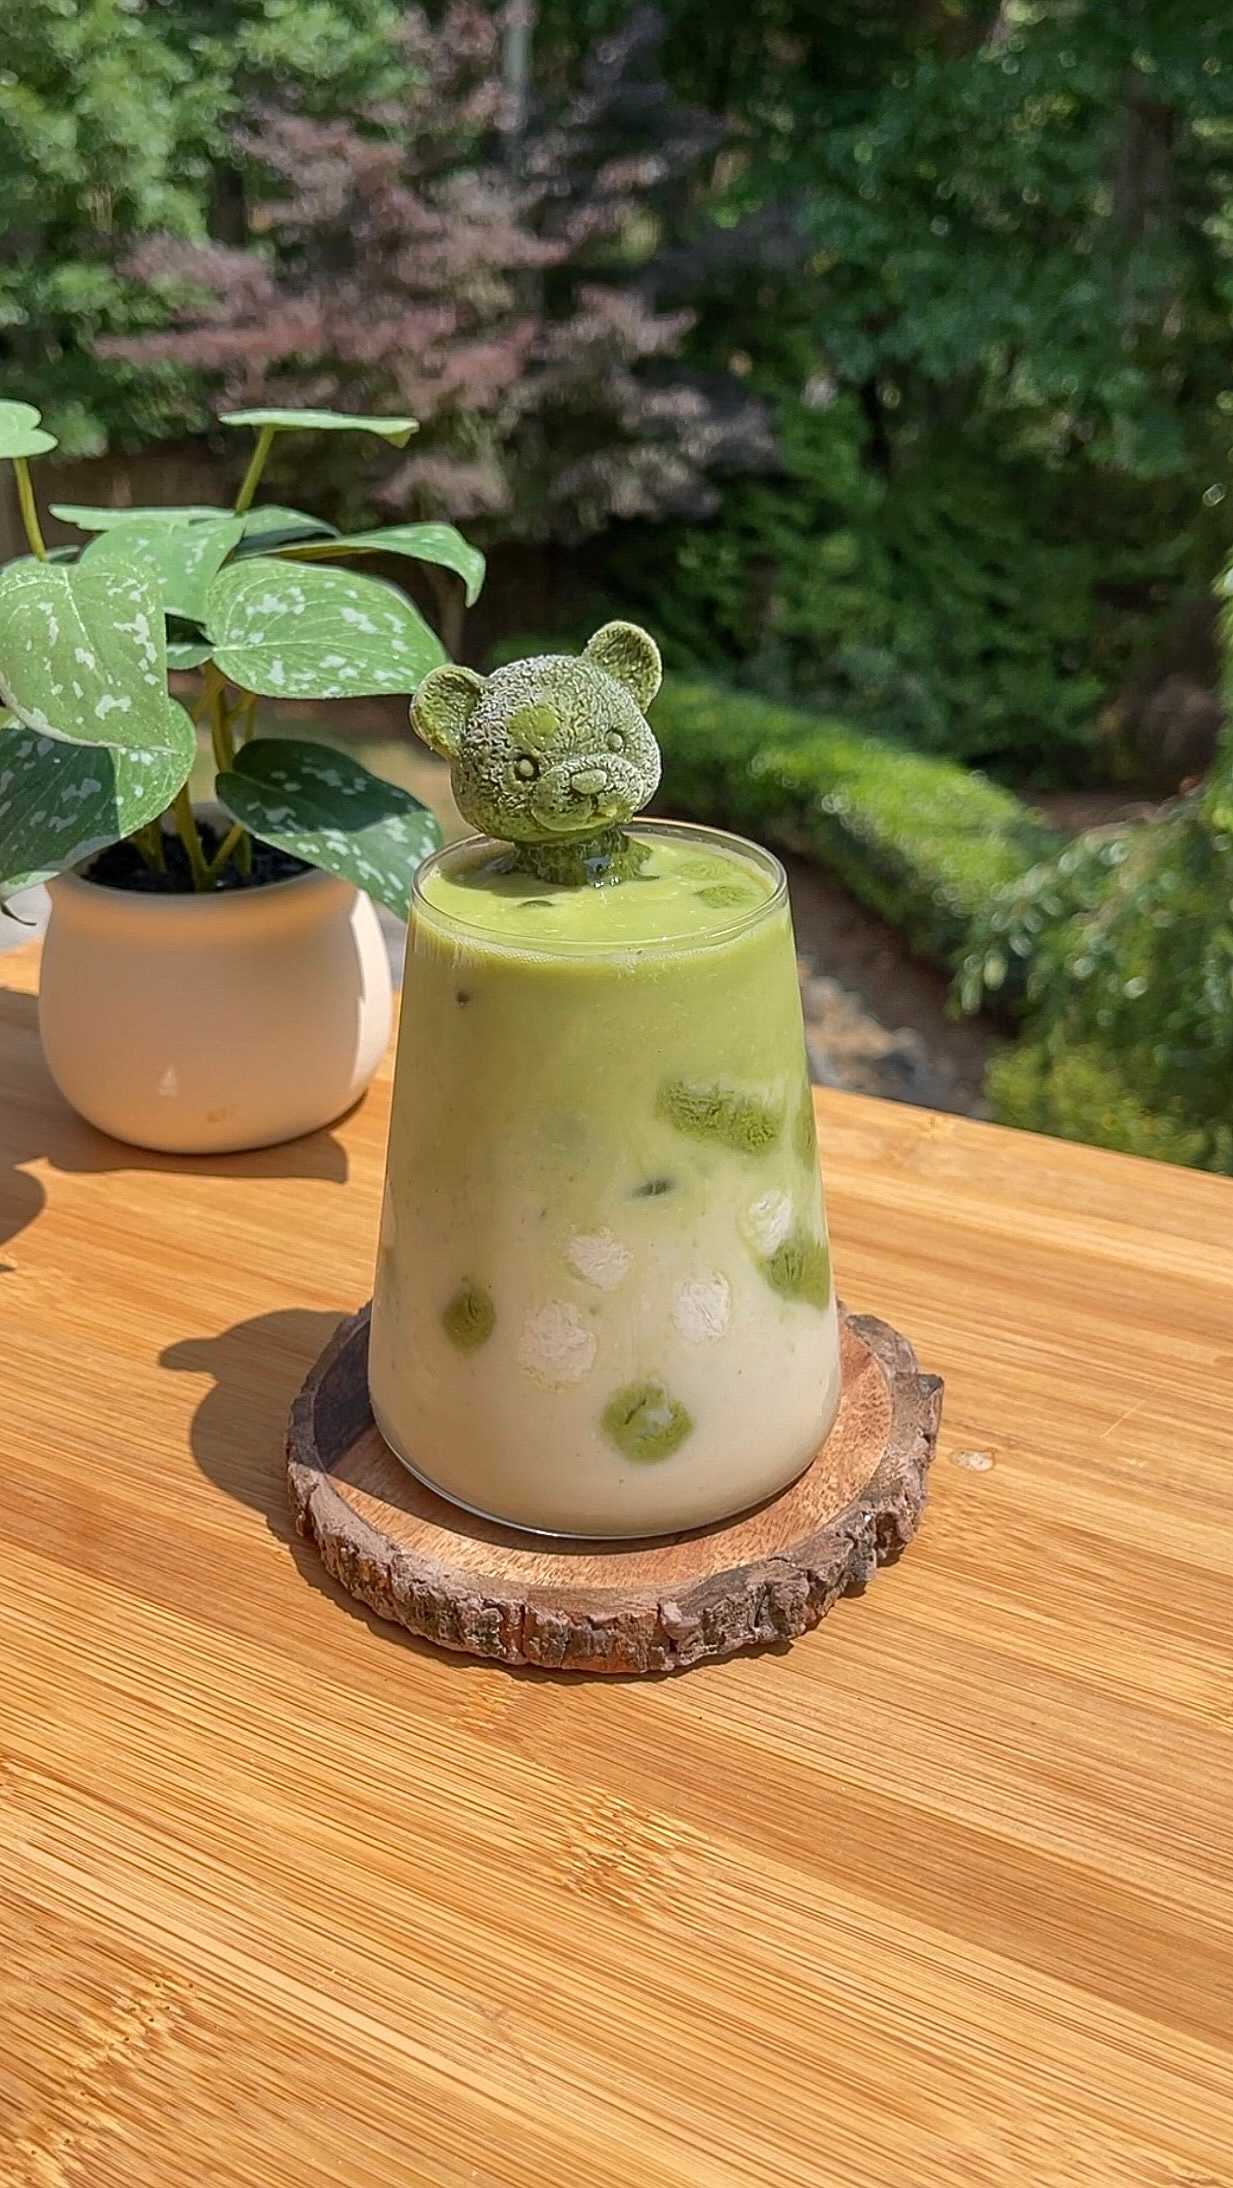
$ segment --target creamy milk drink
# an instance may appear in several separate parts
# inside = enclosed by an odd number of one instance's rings
[[[478,836],[439,853],[420,869],[414,891],[371,1335],[370,1386],[376,1421],[391,1447],[434,1488],[474,1511],[526,1529],[579,1536],[631,1537],[689,1529],[739,1511],[783,1488],[811,1459],[833,1420],[839,1397],[838,1337],[789,909],[782,869],[757,847],[710,831],[641,818],[622,830],[614,859],[596,856],[594,822],[580,869],[559,854],[530,861],[515,841]],[[594,728],[556,764],[595,785]],[[514,707],[510,750],[554,751],[541,719],[539,741]]]

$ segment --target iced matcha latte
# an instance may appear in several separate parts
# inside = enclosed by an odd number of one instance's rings
[[[785,1484],[812,1456],[838,1405],[837,1336],[789,913],[780,869],[755,848],[670,824],[642,823],[630,834],[646,862],[620,886],[579,888],[543,882],[511,868],[507,848],[482,839],[445,851],[420,871],[406,965],[403,1030],[374,1307],[369,1378],[377,1421],[392,1447],[452,1499],[523,1527],[584,1535],[633,1535],[691,1527],[743,1508]]]
[[[783,1486],[809,1461],[832,1422],[839,1399],[838,1341],[789,911],[782,870],[758,848],[709,831],[634,819],[659,782],[659,752],[645,716],[660,681],[658,649],[638,627],[614,622],[596,634],[581,657],[544,656],[481,676],[459,666],[433,670],[415,696],[412,725],[449,763],[456,802],[483,834],[430,859],[415,882],[371,1338],[370,1385],[377,1425],[406,1463],[449,1497],[489,1517],[552,1533],[626,1537],[687,1529],[741,1510]]]

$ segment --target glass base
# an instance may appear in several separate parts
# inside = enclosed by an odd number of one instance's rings
[[[813,1464],[813,1455],[774,1492],[749,1504],[742,1504],[689,1528],[645,1529],[636,1534],[608,1532],[588,1533],[533,1527],[524,1522],[476,1507],[446,1490],[409,1457],[387,1430],[374,1409],[375,1423],[389,1451],[415,1480],[444,1502],[489,1525],[527,1535],[530,1539],[560,1543],[581,1544],[598,1542],[630,1544],[703,1533],[748,1515],[782,1495]]]

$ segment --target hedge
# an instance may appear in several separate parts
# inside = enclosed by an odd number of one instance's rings
[[[818,716],[707,682],[670,680],[656,701],[653,718],[664,756],[664,802],[673,810],[749,832],[782,848],[805,852],[835,872],[855,896],[893,924],[917,953],[953,970],[966,954],[972,931],[996,891],[1058,848],[1060,840],[1011,793],[961,765],[890,742],[833,717]]]
[[[1194,1121],[1175,1104],[1153,1106],[1130,1076],[1136,1059],[1126,1059],[1123,1066],[1115,1055],[1094,1045],[1080,1046],[1030,1034],[991,1060],[985,1083],[994,1119],[999,1123],[1145,1158],[1225,1173],[1233,1169],[1233,1131],[1227,1119]]]
[[[1092,830],[994,902],[984,933],[976,933],[963,984],[973,1000],[982,1000],[971,972],[978,961],[997,969],[1011,958],[1027,972],[1024,1039],[990,1068],[988,1091],[998,1121],[1159,1159],[1233,1175],[1233,750],[1225,740],[1207,785],[1132,828]]]

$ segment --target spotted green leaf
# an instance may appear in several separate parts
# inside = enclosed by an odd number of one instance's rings
[[[165,630],[161,593],[152,571],[143,564],[121,569],[22,563],[0,571],[0,696],[23,723],[47,736],[146,753],[163,749],[169,741]]]
[[[167,641],[167,661],[169,670],[186,671],[191,670],[201,665],[210,658],[211,646],[204,636],[194,637],[169,637]]]
[[[50,548],[44,556],[36,556],[31,553],[15,557],[8,567],[15,567],[18,563],[36,566],[42,562],[58,563],[73,562],[79,558],[80,550],[79,546],[74,544]]]
[[[218,775],[216,793],[228,811],[256,836],[356,885],[401,918],[407,916],[412,876],[420,861],[442,841],[435,816],[407,792],[375,776],[349,756],[321,745],[293,739],[265,738],[242,745],[233,768]]]
[[[267,505],[249,513],[244,517],[245,535],[234,552],[237,558],[297,549],[312,550],[331,547],[338,535],[335,527],[288,509]]]
[[[50,505],[52,515],[80,530],[91,532],[105,532],[117,526],[135,521],[180,526],[229,514],[225,508],[208,505],[176,505],[144,507],[113,507],[54,503]]]
[[[197,750],[190,717],[175,702],[167,701],[162,744],[157,749],[122,749],[65,743],[48,737],[10,719],[0,724],[0,894],[16,891],[76,864],[162,814],[187,779]]]
[[[290,507],[272,504],[261,504],[250,509],[243,518],[246,537],[255,539],[274,533],[305,537],[337,538],[337,528],[325,521]]]
[[[138,518],[112,528],[94,538],[83,551],[82,567],[128,567],[136,557],[155,570],[166,612],[193,621],[204,621],[209,584],[244,533],[244,518],[223,516],[182,526]]]
[[[57,446],[56,438],[41,428],[41,412],[24,402],[0,400],[0,458],[9,459],[27,458],[48,452]]]
[[[350,415],[327,410],[300,410],[265,408],[220,414],[219,423],[257,429],[267,426],[285,430],[309,429],[316,430],[361,430],[378,435],[396,447],[402,447],[418,428],[418,421],[408,417],[388,418],[366,415]]]
[[[262,556],[236,562],[219,573],[209,590],[207,628],[219,670],[250,691],[269,696],[325,698],[412,692],[429,669],[446,659],[438,639],[408,599],[390,587],[362,575]]]
[[[393,553],[448,568],[464,580],[466,605],[473,606],[482,588],[485,571],[485,556],[450,525],[428,522],[385,527],[321,542],[313,541],[300,548],[290,544],[280,551],[316,561],[367,553]]]
[[[120,508],[105,506],[52,503],[50,512],[62,521],[88,532],[104,532],[134,520],[178,526],[229,517],[234,513],[222,505],[172,505]],[[264,533],[285,533],[289,536],[336,537],[336,527],[323,520],[283,505],[261,504],[247,511],[242,519],[245,537],[257,537]]]

